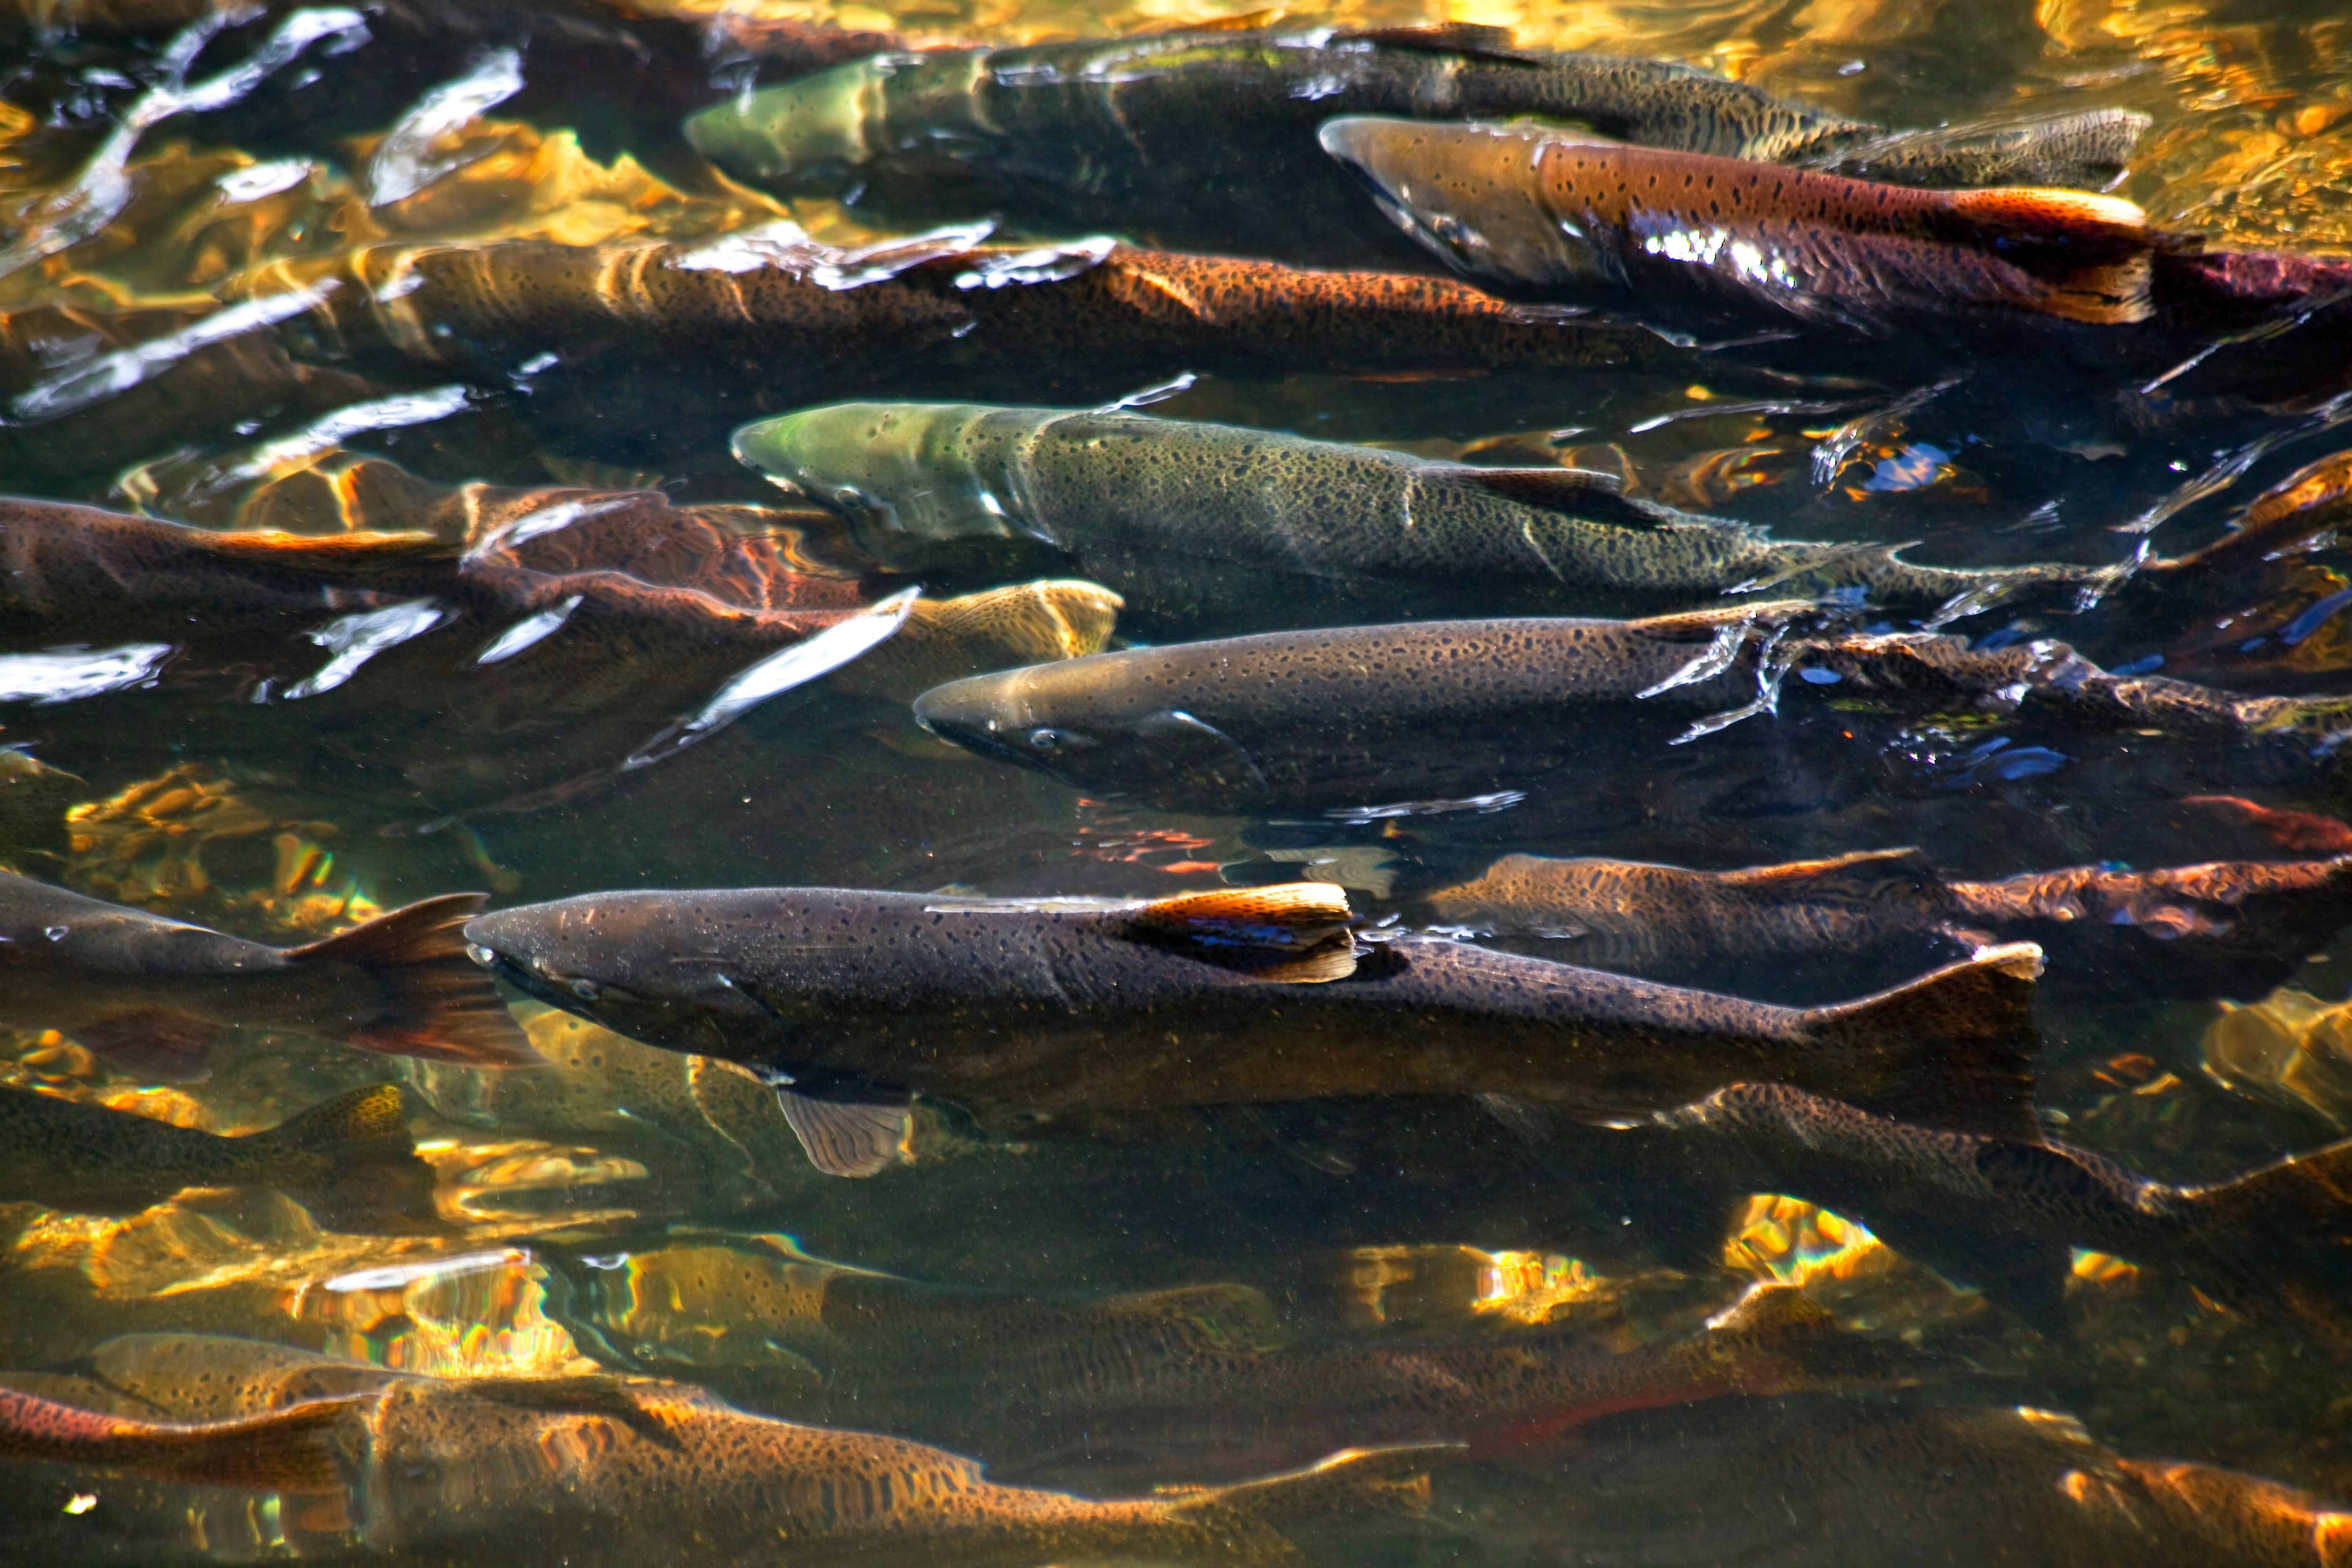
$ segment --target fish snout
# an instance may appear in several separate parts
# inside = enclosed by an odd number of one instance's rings
[[[567,972],[540,941],[525,910],[504,910],[476,917],[463,929],[468,956],[500,980],[539,1000],[562,1006],[599,998],[604,985],[590,977]]]
[[[975,753],[1022,765],[1046,767],[1073,752],[1093,748],[1093,739],[1071,729],[1026,721],[1028,716],[994,694],[992,677],[950,682],[920,694],[912,704],[916,721],[932,735]]]

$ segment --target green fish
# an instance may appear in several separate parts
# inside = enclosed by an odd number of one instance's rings
[[[264,1186],[282,1190],[313,1208],[322,1222],[341,1229],[411,1231],[433,1226],[433,1170],[413,1151],[398,1087],[380,1084],[328,1100],[263,1132],[223,1136],[25,1089],[0,1087],[0,1196],[77,1213],[136,1213],[189,1187]]]
[[[1316,265],[1378,265],[1407,252],[1371,214],[1349,208],[1345,185],[1315,159],[1315,127],[1334,115],[1388,114],[1437,120],[1529,117],[1582,124],[1638,143],[1778,163],[1820,164],[1916,185],[2006,180],[2104,186],[2117,178],[2147,119],[2124,110],[2096,110],[2035,124],[1901,132],[1838,117],[1689,67],[1645,59],[1517,50],[1504,28],[1459,26],[1343,31],[1326,26],[1186,28],[1151,35],[1032,46],[881,54],[751,93],[688,118],[687,140],[734,176],[785,191],[841,194],[899,224],[1000,213],[1015,229],[1060,235],[1105,228],[1173,248],[1256,255]]]
[[[467,928],[478,959],[519,989],[648,1044],[745,1062],[780,1084],[785,1114],[820,1169],[869,1176],[899,1158],[914,1093],[956,1099],[993,1118],[1032,1124],[1076,1114],[1364,1096],[1512,1094],[1601,1121],[1683,1102],[1694,1093],[1753,1076],[1803,1082],[1892,1110],[1927,1100],[2010,1128],[2037,1041],[2030,1012],[2040,952],[2029,945],[1994,949],[1893,990],[1829,1007],[1782,1008],[1423,937],[1381,941],[1359,956],[1344,895],[1325,884],[1187,894],[1158,901],[1008,900],[824,888],[602,893],[492,912]]]
[[[2087,584],[2098,570],[2062,564],[1974,571],[1916,566],[1880,546],[1772,541],[1741,525],[1622,496],[1614,477],[1567,468],[1488,468],[1238,426],[1171,420],[1118,410],[846,402],[747,425],[733,438],[738,458],[847,517],[882,560],[910,566],[950,541],[1041,540],[1166,623],[1236,622],[1271,598],[1306,604],[1328,618],[1334,593],[1352,609],[1384,618],[1430,596],[1484,609],[1638,611],[1675,608],[1764,583],[1784,596],[1859,588],[1875,603],[1928,609],[1965,595],[1977,606],[2037,584]],[[1283,576],[1307,580],[1286,595]]]
[[[340,1039],[361,1049],[494,1068],[541,1065],[492,986],[467,963],[459,928],[488,901],[483,894],[455,894],[420,901],[316,942],[280,949],[87,897],[26,878],[0,873],[0,1027],[58,1030],[132,1073],[172,1082],[203,1078],[215,1040],[227,1027],[286,1030]]]

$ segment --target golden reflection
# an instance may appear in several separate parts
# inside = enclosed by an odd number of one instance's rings
[[[2202,1040],[2202,1061],[2207,1075],[2224,1087],[2317,1112],[2339,1129],[2352,1127],[2352,1003],[2332,1003],[2289,986],[2249,1005],[2222,1001]]]
[[[1491,1252],[1465,1246],[1423,1245],[1358,1247],[1346,1254],[1341,1263],[1342,1311],[1353,1327],[1424,1329],[1503,1319],[1528,1324],[1575,1317],[1591,1309],[1614,1310],[1629,1284],[1594,1270],[1581,1259],[1536,1251],[1510,1250]]]
[[[333,823],[288,819],[264,808],[211,764],[188,762],[154,779],[137,782],[108,799],[79,805],[68,811],[70,857],[65,879],[80,892],[135,907],[167,908],[177,916],[251,925],[257,919],[289,933],[318,933],[371,919],[383,910],[350,879],[336,875],[334,856],[318,841],[336,836]]]

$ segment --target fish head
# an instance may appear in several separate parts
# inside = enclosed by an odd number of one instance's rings
[[[1614,281],[1601,254],[1578,220],[1554,214],[1544,196],[1541,165],[1547,148],[1576,133],[1532,122],[1449,122],[1351,115],[1326,121],[1318,132],[1321,145],[1366,184],[1377,204],[1403,231],[1465,276],[1519,286],[1585,285]]]
[[[983,756],[1029,768],[1090,795],[1133,795],[1149,799],[1248,804],[1269,794],[1267,779],[1245,747],[1213,721],[1168,704],[1165,694],[1123,678],[1133,673],[1129,655],[1095,655],[948,682],[921,694],[913,704],[917,722],[940,738]]]
[[[775,1018],[729,976],[725,960],[698,937],[704,926],[687,894],[615,891],[493,911],[469,921],[464,930],[469,954],[498,978],[535,999],[647,1044],[731,1059],[742,1059],[747,1037],[763,1038],[773,1031]]]
[[[756,183],[776,183],[812,192],[847,184],[873,154],[865,132],[871,115],[879,117],[881,84],[891,69],[891,57],[876,57],[849,62],[738,97],[688,116],[682,129],[690,146],[733,175]]]
[[[740,461],[841,515],[857,530],[862,542],[887,557],[908,541],[1004,537],[1036,531],[1022,521],[1007,484],[989,479],[1001,466],[987,462],[999,412],[980,405],[854,401],[822,406],[746,425],[735,433],[731,448]]]

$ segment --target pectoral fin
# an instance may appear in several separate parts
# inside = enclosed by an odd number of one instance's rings
[[[209,1076],[208,1058],[223,1026],[205,1019],[161,1008],[131,1009],[79,1026],[73,1032],[76,1040],[126,1075],[157,1082],[176,1083],[201,1081]]]
[[[780,1109],[813,1165],[826,1174],[847,1178],[869,1177],[905,1159],[912,1125],[910,1103],[903,1097],[891,1100],[824,1099],[781,1086],[776,1090]]]

